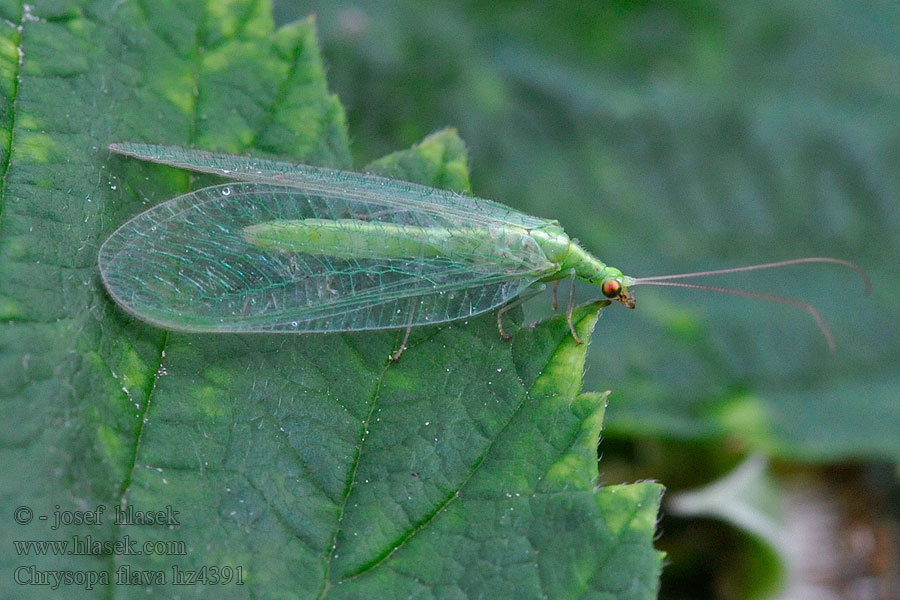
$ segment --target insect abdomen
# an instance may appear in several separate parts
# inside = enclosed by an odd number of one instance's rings
[[[514,260],[517,251],[522,251],[523,245],[534,244],[526,230],[503,228],[504,243],[498,249],[497,231],[492,234],[490,229],[429,227],[373,221],[369,222],[353,219],[309,219],[270,221],[244,227],[243,232],[245,240],[252,245],[269,250],[344,258],[367,259],[459,257],[491,256],[495,259],[507,255]],[[501,247],[519,241],[518,248]]]

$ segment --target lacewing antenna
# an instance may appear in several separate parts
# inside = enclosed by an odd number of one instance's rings
[[[779,268],[791,265],[813,263],[827,263],[840,265],[856,271],[864,281],[866,294],[871,294],[871,281],[865,269],[850,261],[827,257],[806,257],[773,262],[722,269],[667,275],[634,278],[630,285],[647,284],[654,281],[660,281],[720,275],[757,270]]]
[[[871,281],[866,271],[858,265],[849,261],[826,257],[805,257],[774,262],[730,268],[669,275],[634,278],[629,285],[646,285],[704,290],[762,300],[801,308],[813,318],[824,337],[831,352],[835,352],[836,346],[832,333],[824,320],[812,304],[796,299],[724,287],[688,283],[674,280],[697,277],[703,277],[766,269],[779,268],[791,265],[810,263],[831,263],[850,268],[857,272],[864,281],[866,294],[871,294]]]
[[[835,352],[836,346],[833,335],[819,313],[812,304],[792,298],[776,296],[723,287],[694,284],[679,282],[651,281],[641,283],[648,285],[704,290],[758,299],[797,307],[802,309],[812,316],[825,339],[831,352]]]

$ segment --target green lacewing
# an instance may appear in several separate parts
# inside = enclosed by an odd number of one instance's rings
[[[235,181],[200,189],[161,203],[127,221],[104,242],[99,253],[100,274],[111,297],[127,312],[158,327],[186,332],[281,333],[336,332],[406,328],[458,321],[498,308],[498,326],[503,337],[502,314],[544,284],[571,277],[599,286],[603,295],[634,309],[633,286],[644,285],[687,287],[753,297],[798,306],[811,314],[833,349],[833,336],[813,306],[803,301],[674,280],[813,262],[833,263],[856,269],[870,286],[863,269],[848,261],[824,257],[810,257],[729,269],[640,278],[630,277],[595,257],[567,235],[557,221],[531,216],[490,200],[373,175],[177,147],[135,143],[118,143],[108,146],[115,153],[183,169],[221,176]],[[572,335],[578,340],[571,322],[573,297],[570,293],[567,314]]]

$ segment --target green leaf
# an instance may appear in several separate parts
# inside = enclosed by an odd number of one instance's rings
[[[652,546],[661,486],[651,483],[598,487],[597,442],[607,397],[580,391],[586,346],[575,345],[562,316],[528,329],[507,322],[515,340],[502,341],[493,315],[446,327],[415,331],[399,365],[386,360],[403,333],[291,336],[170,334],[134,320],[114,306],[102,290],[95,259],[104,236],[132,215],[193,186],[188,174],[107,154],[110,141],[141,140],[230,151],[279,154],[315,164],[349,167],[349,150],[341,105],[328,91],[311,20],[274,30],[266,1],[80,2],[59,0],[22,10],[0,3],[7,50],[0,57],[6,140],[0,235],[0,450],[4,463],[0,512],[9,520],[19,505],[49,519],[7,524],[0,534],[0,570],[8,574],[25,565],[77,574],[58,588],[66,598],[171,596],[179,590],[221,598],[360,597],[654,597],[662,558]],[[372,170],[461,190],[469,188],[464,147],[455,132],[446,130],[371,165]],[[75,540],[160,545],[154,555],[91,550],[81,554],[22,556],[13,540]],[[0,597],[46,598],[47,586],[20,585],[7,576],[0,581]],[[114,523],[114,510],[162,511],[165,522],[149,525]],[[574,313],[579,335],[588,340],[601,307],[594,303]],[[243,585],[214,583],[212,568],[239,568]],[[175,569],[197,571],[201,580],[191,587],[173,588]],[[64,523],[52,530],[57,505]]]
[[[470,192],[466,149],[455,129],[448,128],[430,135],[414,147],[414,151],[405,151],[395,152],[373,162],[366,169],[391,178],[423,182],[431,186],[463,192]]]

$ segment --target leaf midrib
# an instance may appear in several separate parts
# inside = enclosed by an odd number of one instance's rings
[[[554,351],[550,353],[542,368],[538,370],[530,386],[522,392],[521,400],[502,427],[498,429],[483,453],[477,458],[468,474],[452,492],[430,513],[418,523],[396,538],[382,553],[353,571],[343,576],[340,581],[347,581],[359,576],[373,569],[386,560],[420,531],[426,527],[444,510],[456,499],[460,497],[462,491],[484,463],[498,441],[520,413],[531,396],[532,391],[543,375],[547,373],[547,368],[554,360],[560,349],[568,340],[564,337],[557,344]],[[335,535],[326,568],[325,584],[322,592],[317,598],[322,600],[331,586],[328,575],[336,545],[337,536],[340,531],[340,520],[339,518],[338,530]],[[388,364],[379,380],[373,401],[373,411],[382,380],[388,368],[392,365]],[[348,488],[348,497],[354,486],[355,476],[355,468],[358,464],[354,465],[354,475]],[[346,497],[342,509],[341,520],[343,517],[343,509],[346,504]]]

